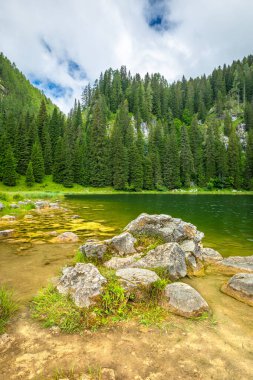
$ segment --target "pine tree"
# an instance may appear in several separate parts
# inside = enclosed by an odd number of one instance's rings
[[[171,126],[171,130],[170,134],[166,136],[165,143],[165,156],[163,174],[164,172],[164,182],[165,186],[169,189],[173,189],[181,187],[180,174],[180,161],[179,150],[175,126]]]
[[[184,187],[190,187],[191,183],[191,179],[194,172],[194,167],[192,154],[187,130],[186,126],[183,126],[181,132],[181,145],[180,160],[181,176],[181,180]]]
[[[63,138],[61,137],[59,137],[57,143],[55,153],[54,163],[53,170],[53,181],[57,183],[63,183],[64,179],[65,162],[64,155]]]
[[[235,129],[232,129],[229,139],[228,152],[227,151],[228,157],[228,174],[230,178],[231,185],[236,189],[240,188],[241,184],[241,159],[240,144],[238,138],[236,134]]]
[[[8,186],[15,186],[16,184],[16,180],[17,176],[16,171],[16,163],[15,159],[11,145],[8,145],[6,152],[4,161],[3,174],[3,183]]]
[[[27,168],[26,173],[26,184],[28,187],[32,187],[35,181],[34,177],[33,172],[32,162],[30,161]]]
[[[143,170],[144,172],[143,184],[143,188],[146,190],[153,190],[154,188],[153,172],[151,158],[148,156],[144,158]]]
[[[252,190],[253,188],[253,129],[251,129],[248,134],[247,146],[246,151],[246,156],[245,175],[245,185],[246,189]]]
[[[140,191],[143,187],[143,168],[141,155],[139,153],[136,144],[133,145],[132,158],[131,177],[130,188],[136,191]]]
[[[42,183],[45,174],[44,167],[44,163],[41,146],[38,140],[34,143],[32,150],[31,161],[32,161],[33,173],[35,181],[36,182],[38,183]]]

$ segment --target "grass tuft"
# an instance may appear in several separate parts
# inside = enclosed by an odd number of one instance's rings
[[[0,287],[0,334],[4,333],[5,330],[8,323],[12,317],[18,309],[18,305],[14,299],[13,294],[13,292],[4,287]]]

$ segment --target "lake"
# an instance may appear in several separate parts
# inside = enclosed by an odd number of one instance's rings
[[[119,232],[133,219],[143,212],[150,213],[158,213],[168,214],[174,217],[178,217],[184,220],[195,224],[199,230],[205,233],[204,245],[217,249],[223,256],[236,255],[249,255],[253,254],[253,196],[249,195],[215,195],[177,194],[173,195],[169,194],[115,194],[111,195],[81,195],[67,196],[67,200],[68,206],[85,219],[91,221],[97,221],[115,228],[115,232]]]

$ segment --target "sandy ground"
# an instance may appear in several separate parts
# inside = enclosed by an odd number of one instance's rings
[[[117,380],[162,380],[187,379],[248,380],[253,379],[253,308],[221,293],[219,289],[225,278],[221,275],[210,275],[203,278],[188,279],[187,282],[196,288],[206,299],[213,311],[213,319],[201,321],[189,320],[175,316],[171,316],[167,325],[162,329],[143,327],[134,322],[123,322],[113,328],[105,329],[92,333],[88,331],[81,334],[69,335],[61,334],[41,328],[38,323],[31,320],[26,310],[20,314],[9,328],[7,341],[0,343],[0,380],[25,379],[52,379],[56,369],[69,370],[73,369],[76,374],[86,373],[90,369],[106,367],[113,369]]]

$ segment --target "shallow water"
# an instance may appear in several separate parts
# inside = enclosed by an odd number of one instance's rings
[[[192,195],[178,194],[174,195],[166,194],[123,194],[119,195],[98,195],[70,196],[67,198],[68,202],[68,206],[85,219],[101,222],[106,225],[114,228],[118,232],[142,212],[151,213],[162,213],[181,218],[196,225],[199,229],[205,233],[204,245],[217,249],[223,256],[238,255],[249,255],[253,254],[253,196],[243,195]]]

